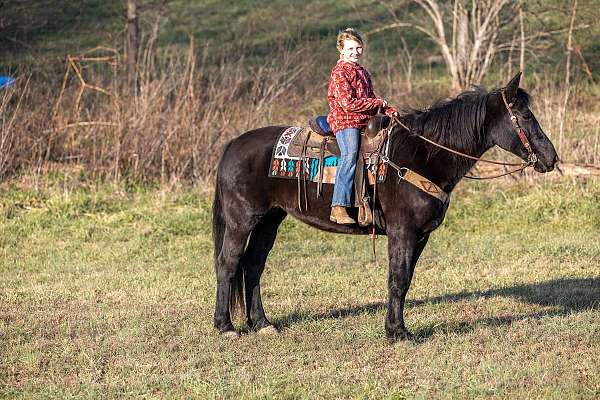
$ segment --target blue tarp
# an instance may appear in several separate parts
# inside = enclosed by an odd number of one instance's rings
[[[8,76],[0,76],[0,89],[6,88],[7,87],[11,85],[15,82],[15,79]]]

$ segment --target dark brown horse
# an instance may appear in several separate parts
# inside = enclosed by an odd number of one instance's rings
[[[274,243],[279,225],[288,214],[316,228],[337,233],[368,234],[368,228],[338,225],[329,220],[330,207],[333,185],[325,185],[322,198],[316,198],[316,183],[309,184],[310,210],[301,212],[298,208],[297,183],[292,180],[275,179],[267,177],[272,149],[278,136],[287,127],[266,127],[244,133],[226,145],[218,169],[213,214],[213,233],[215,245],[215,265],[217,280],[214,325],[218,331],[228,336],[237,336],[229,314],[234,306],[244,304],[248,327],[260,331],[276,331],[267,318],[261,301],[260,280],[268,254]],[[520,72],[502,89],[489,92],[482,89],[463,92],[454,99],[437,103],[422,111],[411,111],[401,118],[406,127],[396,126],[390,136],[389,159],[398,166],[407,167],[430,180],[449,194],[476,162],[423,142],[417,135],[421,135],[442,145],[477,157],[496,145],[526,160],[530,158],[509,116],[508,103],[524,131],[536,157],[534,167],[537,172],[550,172],[558,160],[555,149],[529,108],[529,95],[519,87]],[[386,181],[378,186],[378,201],[386,221],[385,233],[388,237],[389,268],[388,279],[388,304],[385,326],[386,336],[393,341],[412,337],[404,324],[403,312],[406,295],[409,289],[415,265],[428,240],[430,233],[442,223],[448,204],[403,181],[399,181],[391,169]],[[502,92],[506,95],[507,104],[502,100]]]

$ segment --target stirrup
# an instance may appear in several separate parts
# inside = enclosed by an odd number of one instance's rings
[[[370,209],[366,206],[359,206],[358,217],[358,222],[359,226],[363,227],[370,226],[373,222],[372,214]]]

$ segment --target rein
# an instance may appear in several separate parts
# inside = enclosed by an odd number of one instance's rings
[[[401,126],[419,138],[435,146],[454,154],[480,162],[504,166],[519,167],[510,171],[498,175],[483,177],[464,175],[468,179],[481,180],[492,179],[520,172],[529,167],[533,166],[537,161],[537,157],[532,148],[526,136],[525,131],[519,124],[517,118],[512,111],[513,103],[507,102],[504,89],[501,89],[501,95],[506,108],[509,114],[511,122],[517,131],[517,135],[528,153],[528,161],[519,163],[510,163],[488,159],[481,157],[475,157],[450,148],[433,141],[421,135],[417,134],[397,117],[392,117],[392,126],[395,124]],[[401,168],[391,162],[386,154],[386,160],[382,158],[383,161],[389,164],[401,173]],[[391,134],[391,129],[388,130]]]

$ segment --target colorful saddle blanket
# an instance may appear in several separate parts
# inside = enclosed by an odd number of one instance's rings
[[[301,150],[302,144],[298,145],[297,141],[304,132],[306,128],[300,127],[289,127],[280,135],[273,151],[270,167],[269,176],[272,177],[292,179],[298,179],[300,172],[301,164],[304,164],[304,171],[307,180],[317,182],[321,166],[319,154],[314,154],[314,148],[307,152],[304,163],[301,162],[302,155]],[[335,174],[338,163],[338,157],[330,152],[323,157],[323,183],[335,183]]]
[[[302,178],[299,171],[303,170],[307,181],[318,182],[322,170],[322,183],[334,184],[338,161],[339,149],[333,136],[324,137],[314,132],[309,127],[289,127],[281,133],[273,149],[270,166],[269,177],[290,179]],[[361,143],[361,152],[366,164],[369,165],[369,157],[377,151],[380,145],[363,136]],[[379,163],[377,170],[377,181],[382,183],[385,179],[386,166],[384,163]],[[374,184],[374,176],[368,173],[370,182]]]

